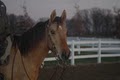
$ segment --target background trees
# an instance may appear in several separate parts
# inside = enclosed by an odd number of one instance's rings
[[[114,15],[115,21],[115,30],[114,35],[118,38],[120,38],[120,9],[114,8],[115,16]]]
[[[22,6],[24,14],[25,15],[18,15],[12,14],[8,14],[9,24],[11,33],[17,35],[21,35],[22,34],[30,28],[35,24],[35,22],[29,15],[27,11],[27,7],[24,5]]]
[[[102,37],[103,37],[120,38],[120,9],[113,8],[113,11],[109,9],[105,9],[97,8],[97,7],[95,8],[80,10],[79,5],[75,4],[74,9],[75,7],[76,12],[72,18],[68,20],[67,21],[68,32],[68,36],[79,36]],[[24,14],[25,15],[18,15],[18,16],[14,14],[7,14],[8,16],[9,22],[8,22],[10,30],[12,33],[13,34],[18,34],[18,35],[23,33],[30,28],[35,24],[35,22],[29,15],[27,11],[27,7],[24,5],[22,6]],[[39,21],[44,21],[48,19],[43,17],[42,19],[41,17]]]
[[[72,33],[72,36],[86,36],[101,37],[105,37],[120,38],[120,9],[117,9],[113,11],[109,9],[93,8],[91,9],[87,9],[83,10],[77,9],[75,15],[72,19],[68,20],[68,31],[70,35],[69,35],[70,37]]]

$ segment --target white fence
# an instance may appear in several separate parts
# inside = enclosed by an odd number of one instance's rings
[[[87,40],[76,41],[72,40],[73,41],[68,41],[68,45],[70,46],[71,54],[71,58],[70,56],[71,61],[71,65],[74,65],[75,63],[75,59],[79,59],[92,58],[97,58],[97,62],[100,63],[101,63],[101,58],[104,57],[120,57],[120,41],[118,40],[103,40],[100,39],[96,40],[91,40],[87,41],[89,40],[85,41]],[[57,60],[53,57],[49,57],[51,58],[46,58],[45,61],[52,61]],[[86,52],[89,54],[85,55],[81,55],[81,52]],[[93,52],[97,52],[97,54],[90,54]],[[76,53],[79,55],[75,55],[75,51]],[[101,53],[104,52],[104,54]]]

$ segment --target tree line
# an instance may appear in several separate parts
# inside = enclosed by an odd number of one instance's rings
[[[68,35],[71,36],[86,36],[101,37],[105,37],[120,38],[120,9],[113,8],[113,10],[107,9],[95,8],[89,9],[79,10],[77,7],[75,15],[72,17],[73,18],[67,21],[68,31]]]
[[[94,8],[81,10],[77,8],[76,11],[76,12],[72,18],[67,20],[68,36],[85,36],[92,37],[90,36],[95,37],[105,37],[120,38],[120,9],[115,9],[115,8],[112,10],[108,9]],[[20,15],[18,16],[14,14],[6,14],[8,15],[9,23],[10,26],[9,27],[12,33],[15,34],[21,34],[33,26],[36,22],[28,15],[26,7],[23,7],[24,11],[24,15]],[[40,18],[39,21],[43,21],[47,19],[48,18]]]

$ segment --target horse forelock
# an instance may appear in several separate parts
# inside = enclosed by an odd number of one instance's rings
[[[57,24],[63,23],[62,22],[61,17],[57,17],[59,16],[55,17],[55,20],[54,18],[53,22],[57,22]]]

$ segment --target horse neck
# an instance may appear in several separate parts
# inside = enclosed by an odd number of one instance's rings
[[[43,41],[42,41],[39,43],[37,44],[39,44],[35,49],[30,52],[29,53],[27,56],[22,56],[23,62],[25,66],[27,72],[30,77],[31,78],[36,80],[36,79],[38,76],[39,70],[44,59],[48,53],[49,49],[48,49],[47,44],[44,39]],[[36,75],[33,75],[34,74]]]
[[[42,62],[46,56],[49,50],[47,46],[47,44],[45,40],[44,40],[40,42],[39,42],[37,47],[35,48],[30,52],[29,53],[28,55],[23,57],[25,59],[23,60],[28,60],[29,63],[30,61],[30,59],[32,63],[31,64],[33,63],[34,64],[38,62],[38,64],[42,63]]]

